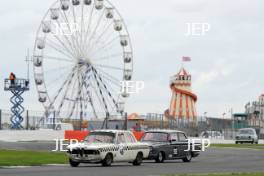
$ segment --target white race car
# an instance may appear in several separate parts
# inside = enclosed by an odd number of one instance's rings
[[[69,162],[72,167],[78,167],[80,163],[100,163],[104,166],[110,166],[114,162],[130,162],[136,166],[141,165],[143,159],[148,158],[150,150],[148,144],[138,142],[130,131],[110,130],[98,130],[94,131],[91,131],[87,137],[80,143],[72,144],[67,147],[67,153],[69,157]]]

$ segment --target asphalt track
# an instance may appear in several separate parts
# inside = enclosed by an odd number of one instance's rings
[[[206,151],[202,153],[199,157],[195,159],[190,163],[184,163],[180,161],[168,161],[162,164],[157,164],[151,161],[145,161],[143,165],[138,167],[133,166],[128,163],[117,163],[110,167],[102,167],[99,165],[82,165],[77,168],[72,168],[67,165],[59,166],[45,166],[39,167],[17,168],[4,168],[0,169],[0,176],[152,176],[168,174],[189,173],[197,173],[220,172],[264,172],[264,150],[244,149],[222,148],[211,148]]]

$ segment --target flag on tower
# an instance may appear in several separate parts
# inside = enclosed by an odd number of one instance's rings
[[[183,56],[182,59],[183,62],[190,62],[191,61],[191,57]]]

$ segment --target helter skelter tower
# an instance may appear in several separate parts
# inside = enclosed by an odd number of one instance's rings
[[[197,114],[195,104],[197,100],[197,96],[193,93],[192,92],[191,86],[192,78],[190,74],[182,67],[178,74],[174,75],[171,79],[170,83],[170,87],[172,91],[172,96],[170,104],[170,108],[169,108],[167,116],[171,119],[173,119],[179,122],[179,124],[195,124],[197,119]]]

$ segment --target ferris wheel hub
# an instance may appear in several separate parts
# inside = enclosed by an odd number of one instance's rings
[[[78,65],[91,65],[91,63],[89,59],[83,58],[79,58],[78,61]]]

